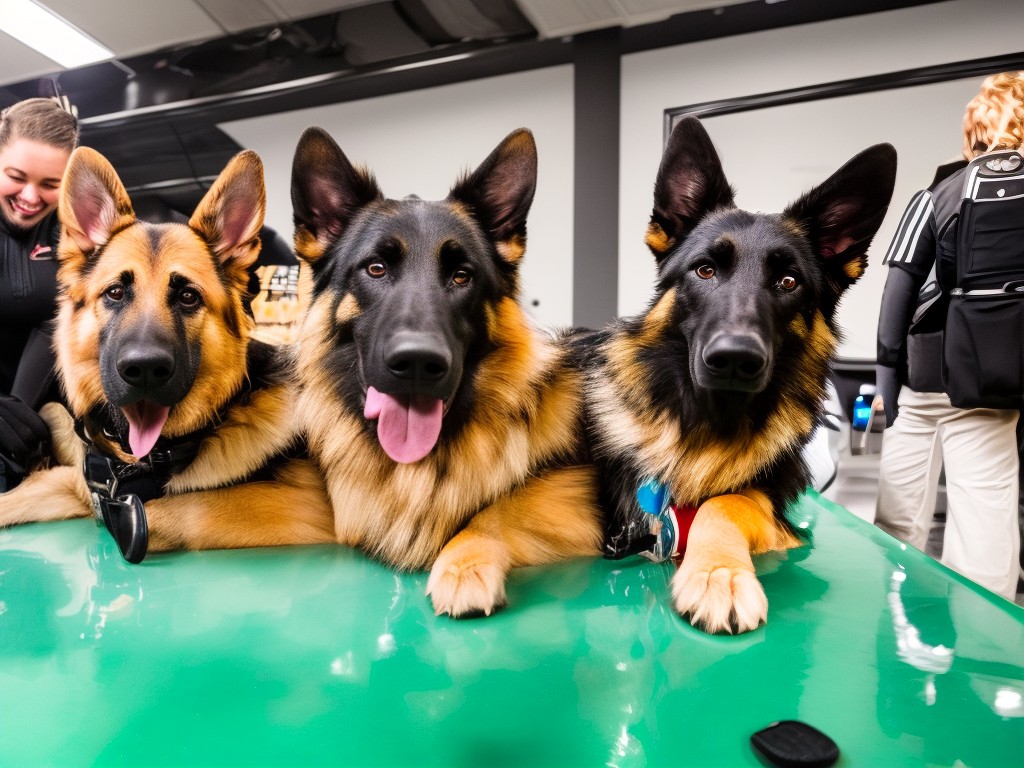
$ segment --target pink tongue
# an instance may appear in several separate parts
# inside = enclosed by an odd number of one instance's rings
[[[379,392],[372,386],[367,389],[364,416],[368,419],[378,419],[377,431],[380,444],[389,457],[400,463],[414,463],[427,456],[437,443],[442,423],[443,402],[439,399],[419,395],[407,396],[394,396]]]
[[[160,436],[163,427],[168,417],[169,408],[158,404],[145,401],[139,401],[122,409],[129,423],[129,445],[133,455],[139,458],[146,456],[152,449]]]

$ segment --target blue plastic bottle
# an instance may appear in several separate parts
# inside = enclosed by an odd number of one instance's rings
[[[860,388],[859,393],[854,402],[851,424],[852,429],[860,431],[864,431],[867,427],[870,418],[872,402],[876,392],[876,387],[871,384],[863,384]]]

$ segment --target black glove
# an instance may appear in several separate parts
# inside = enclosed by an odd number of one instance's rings
[[[896,368],[882,365],[876,365],[876,394],[882,398],[886,421],[886,427],[891,427],[898,413],[898,405],[897,401],[900,388]]]
[[[50,439],[49,428],[39,415],[17,397],[6,395],[0,395],[0,456],[3,460],[7,483],[7,489],[14,487],[35,461],[41,459],[48,451]]]

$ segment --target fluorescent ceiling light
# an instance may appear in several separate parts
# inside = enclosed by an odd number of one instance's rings
[[[67,69],[113,58],[115,54],[85,35],[51,11],[30,0],[0,0],[0,29]]]

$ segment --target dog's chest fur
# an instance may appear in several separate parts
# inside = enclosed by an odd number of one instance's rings
[[[374,426],[344,403],[320,362],[328,352],[327,342],[309,342],[299,357],[305,385],[298,401],[312,452],[324,472],[335,512],[335,524],[338,543],[359,547],[393,566],[408,569],[429,568],[443,546],[482,508],[521,484],[543,467],[571,458],[579,452],[581,377],[565,363],[561,350],[540,333],[531,330],[517,309],[504,322],[515,326],[516,343],[499,343],[472,373],[473,400],[460,426],[443,434],[432,454],[410,465],[391,461],[377,442]],[[505,314],[515,305],[505,304]]]
[[[594,421],[595,453],[605,458],[618,457],[636,473],[635,481],[650,476],[668,484],[673,498],[679,503],[696,505],[709,498],[747,487],[756,477],[767,475],[780,460],[792,461],[813,429],[814,408],[824,395],[821,384],[835,339],[820,314],[807,335],[805,353],[813,361],[814,375],[794,379],[789,387],[782,390],[763,423],[742,425],[735,434],[724,436],[716,430],[714,413],[701,412],[701,418],[688,418],[670,404],[660,401],[649,385],[653,377],[635,336],[622,327],[608,337],[600,349],[608,364],[589,368],[587,381],[590,416]]]

